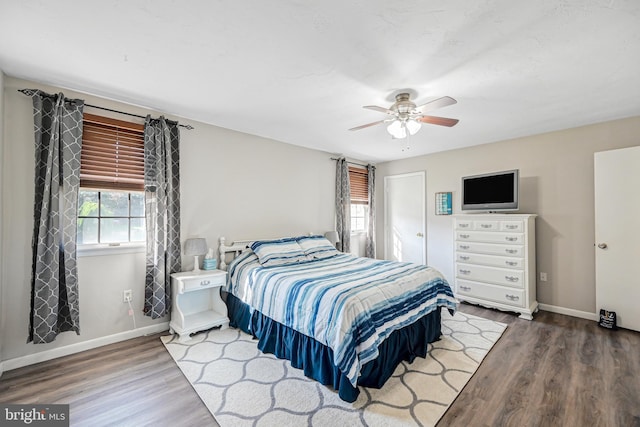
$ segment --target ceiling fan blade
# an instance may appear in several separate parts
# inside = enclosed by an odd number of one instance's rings
[[[423,123],[433,124],[438,125],[450,127],[454,126],[460,121],[457,119],[446,118],[434,116],[422,116],[415,119]]]
[[[363,106],[363,108],[364,108],[376,111],[381,112],[388,114],[395,114],[395,112],[389,109],[383,107],[375,106]]]
[[[416,109],[422,112],[426,112],[452,105],[457,103],[457,101],[449,96],[445,96],[432,101],[426,103],[416,107]]]
[[[349,129],[351,131],[359,130],[365,128],[380,124],[381,123],[385,122],[387,120],[380,120],[375,122],[374,122],[359,126]]]

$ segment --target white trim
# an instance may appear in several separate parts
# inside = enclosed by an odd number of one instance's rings
[[[146,244],[144,243],[124,243],[112,246],[107,244],[85,245],[78,245],[76,251],[78,257],[80,257],[114,255],[134,253],[144,253],[146,250]]]
[[[573,309],[545,304],[540,303],[539,306],[540,310],[552,312],[570,316],[575,317],[581,318],[594,321],[599,321],[599,316],[595,313],[587,312]]]
[[[7,371],[65,356],[100,347],[106,345],[146,335],[167,331],[169,328],[169,322],[164,322],[158,324],[118,333],[65,346],[3,361],[0,367],[0,375],[3,367]]]

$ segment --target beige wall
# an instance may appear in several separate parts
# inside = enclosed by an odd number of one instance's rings
[[[333,230],[334,164],[328,153],[298,147],[201,123],[178,118],[181,123],[194,125],[194,130],[181,130],[181,225],[182,241],[191,236],[205,237],[210,247],[216,247],[219,236],[225,236],[229,240],[280,236]],[[2,226],[5,269],[3,273],[4,297],[0,311],[5,320],[4,328],[0,330],[0,340],[3,344],[0,360],[7,360],[125,332],[133,329],[132,320],[127,315],[128,306],[122,303],[122,289],[133,289],[138,329],[159,325],[168,319],[154,320],[141,316],[144,276],[144,253],[82,257],[78,259],[81,335],[62,333],[54,343],[40,345],[26,344],[28,325],[30,289],[30,243],[32,234],[34,165],[32,109],[31,99],[17,92],[21,88],[39,88],[51,93],[62,91],[66,96],[85,99],[87,103],[143,115],[159,113],[67,90],[6,77],[4,82],[5,92],[5,153],[1,166],[12,184],[3,190]],[[183,268],[193,268],[193,258],[183,258]],[[123,118],[98,110],[88,108],[84,111]]]
[[[538,282],[537,289],[538,301],[543,304],[590,313],[595,313],[594,202],[593,156],[595,152],[631,146],[640,145],[640,117],[626,119],[484,145],[380,164],[377,169],[377,240],[381,255],[384,247],[383,226],[384,195],[383,188],[384,176],[424,170],[426,174],[427,219],[427,263],[441,270],[449,280],[453,280],[453,261],[452,218],[448,216],[436,216],[434,212],[435,192],[453,191],[454,213],[460,213],[460,180],[462,176],[510,169],[520,169],[520,213],[534,213],[539,215],[536,222],[537,256],[537,270],[548,273],[548,282]]]

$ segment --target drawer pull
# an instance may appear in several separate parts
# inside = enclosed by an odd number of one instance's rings
[[[506,299],[507,299],[511,301],[517,301],[519,300],[519,296],[515,295],[511,295],[507,294],[505,295]]]
[[[203,280],[200,282],[200,286],[207,286],[211,284],[210,280]]]
[[[466,291],[470,291],[471,289],[471,287],[467,286],[459,285],[459,288],[462,290]]]
[[[513,230],[518,228],[518,226],[514,225],[506,225],[506,229],[508,229]]]
[[[469,224],[463,223],[461,224],[459,224],[459,228],[468,228],[469,226]]]
[[[471,273],[471,271],[469,270],[463,269],[459,269],[459,271],[462,275],[463,274],[467,275]]]
[[[505,263],[509,266],[517,266],[518,263],[513,261],[505,261]]]
[[[492,225],[490,224],[481,224],[481,228],[483,228],[487,229],[492,228]]]
[[[515,276],[505,276],[505,279],[510,282],[518,282],[519,280],[519,278]]]
[[[506,249],[506,251],[505,249],[506,253],[513,254],[517,254],[518,251],[515,249]]]
[[[470,257],[469,256],[465,256],[461,255],[459,258],[461,259],[459,260],[463,260],[465,261],[470,259]]]
[[[468,245],[460,245],[460,249],[466,250],[470,248],[470,246]]]
[[[470,237],[470,235],[468,234],[460,234],[460,238],[466,239]]]
[[[519,239],[516,237],[511,237],[507,236],[506,238],[505,236],[506,241],[513,242],[517,241]]]

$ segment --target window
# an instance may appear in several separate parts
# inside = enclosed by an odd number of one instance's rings
[[[351,232],[360,232],[367,231],[368,225],[368,204],[369,200],[368,187],[368,173],[366,169],[349,166],[349,176],[351,195],[350,199],[351,205]]]
[[[77,241],[78,245],[95,244],[111,244],[131,242],[144,242],[146,238],[144,203],[144,125],[88,114],[83,115],[83,142],[81,156],[80,189],[78,203]]]
[[[80,189],[78,205],[78,221],[77,244],[87,244],[135,242],[144,242],[146,237],[145,226],[144,199],[144,193],[140,192],[110,191],[103,191],[87,189]]]
[[[368,225],[368,206],[360,204],[351,204],[351,232],[360,232],[367,231]]]

